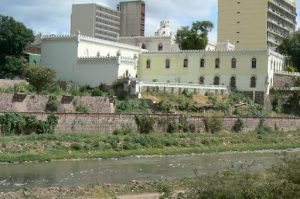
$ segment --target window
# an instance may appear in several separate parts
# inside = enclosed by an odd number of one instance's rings
[[[202,75],[199,79],[199,84],[203,85],[205,80],[205,79]]]
[[[165,68],[170,68],[170,59],[166,59],[165,64]]]
[[[235,90],[236,88],[236,77],[234,76],[232,76],[230,80],[230,86],[231,90]]]
[[[158,51],[162,51],[163,50],[163,46],[161,42],[158,46]]]
[[[251,62],[252,62],[252,68],[256,68],[257,66],[257,62],[256,58],[253,58]]]
[[[231,63],[231,68],[236,68],[236,66],[237,60],[234,58],[232,58]]]
[[[218,57],[215,61],[215,68],[220,68],[220,59]]]
[[[200,67],[203,68],[205,67],[205,59],[201,59],[200,62]]]
[[[151,66],[151,60],[149,59],[147,59],[146,66],[146,68],[150,68]]]
[[[143,43],[141,48],[144,49],[146,49],[146,45]]]
[[[254,77],[251,77],[251,81],[250,86],[252,88],[256,88],[256,77],[252,76]]]
[[[188,67],[188,59],[184,59],[183,67],[186,68]]]
[[[214,85],[220,85],[220,80],[219,76],[215,76],[214,79]]]

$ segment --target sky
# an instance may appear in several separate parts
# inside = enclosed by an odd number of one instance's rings
[[[12,16],[18,21],[22,22],[36,33],[49,34],[69,34],[70,30],[70,20],[72,4],[77,3],[96,3],[110,7],[115,9],[119,0],[0,0],[0,15]],[[199,20],[211,20],[215,25],[215,27],[209,35],[210,42],[215,43],[217,39],[217,0],[144,0],[146,3],[146,35],[151,36],[159,27],[159,22],[162,20],[169,20],[173,31],[175,33],[177,29],[183,26],[188,26],[192,24],[192,22]],[[298,13],[298,29],[300,22],[300,0],[296,0],[298,7],[297,11]]]

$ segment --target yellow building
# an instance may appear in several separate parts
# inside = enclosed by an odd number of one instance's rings
[[[285,37],[296,30],[296,0],[218,0],[218,42],[230,41],[231,43],[235,44],[236,48],[265,48],[269,47],[275,49],[282,41]]]
[[[233,50],[221,49],[214,51],[183,51],[161,52],[145,52],[140,55],[138,67],[138,79],[145,82],[163,82],[176,83],[195,84],[213,86],[223,85],[230,90],[234,90],[252,92],[260,92],[266,94],[268,94],[273,82],[273,75],[274,71],[280,71],[284,70],[285,64],[285,57],[271,50],[257,49],[247,49]]]

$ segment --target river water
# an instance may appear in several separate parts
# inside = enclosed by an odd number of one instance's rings
[[[282,154],[278,152],[267,151],[265,152],[224,153],[214,154],[186,155],[174,156],[166,156],[134,157],[117,159],[101,160],[62,161],[56,161],[45,163],[4,164],[0,164],[0,191],[3,192],[19,190],[24,187],[28,188],[58,186],[74,186],[94,184],[116,184],[127,183],[133,180],[147,180],[170,179],[196,176],[194,171],[197,170],[198,175],[209,175],[229,169],[233,169],[248,172],[259,172],[269,168],[280,161]],[[287,152],[290,155],[300,156],[300,150]]]

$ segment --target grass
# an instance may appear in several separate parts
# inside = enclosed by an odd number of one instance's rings
[[[0,136],[0,162],[10,162],[8,163],[31,161],[47,161],[65,159],[115,158],[139,155],[169,155],[199,153],[209,153],[233,151],[249,151],[273,149],[278,150],[292,148],[300,148],[300,132],[277,132],[262,134],[258,134],[254,132],[244,133],[227,133],[225,132],[216,134],[200,133],[155,134],[143,135],[139,134],[119,135],[80,134],[27,135],[25,136]]]

